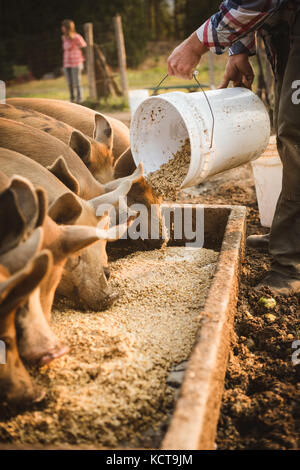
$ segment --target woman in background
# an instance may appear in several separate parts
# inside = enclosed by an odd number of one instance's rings
[[[75,23],[71,20],[63,20],[61,29],[63,34],[62,38],[63,44],[63,64],[66,78],[70,92],[70,101],[80,103],[83,101],[83,95],[81,81],[81,75],[84,59],[81,49],[88,46],[82,36],[76,32]]]

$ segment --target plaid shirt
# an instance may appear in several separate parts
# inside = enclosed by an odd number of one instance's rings
[[[197,31],[198,39],[208,48],[217,54],[222,54],[229,46],[229,55],[232,55],[246,52],[253,56],[256,53],[255,32],[271,19],[272,15],[284,4],[289,0],[228,0],[220,4],[220,11],[207,20]],[[292,4],[292,8],[297,8],[298,1],[288,3]]]
[[[81,66],[84,61],[84,58],[82,54],[81,48],[87,47],[86,42],[80,34],[76,34],[73,39],[66,38],[64,35],[62,39],[63,41],[63,63],[64,67],[71,68],[75,68]]]

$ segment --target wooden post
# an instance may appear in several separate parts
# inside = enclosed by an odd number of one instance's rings
[[[85,36],[87,44],[87,71],[88,75],[89,93],[92,100],[97,101],[98,99],[96,84],[95,67],[94,47],[93,28],[93,23],[85,23],[84,28]]]
[[[215,67],[214,54],[210,51],[209,50],[208,56],[209,64],[210,82],[210,86],[212,90],[216,88],[215,81]]]
[[[121,77],[121,84],[123,96],[128,99],[128,82],[127,73],[126,54],[124,38],[122,25],[122,21],[120,15],[114,16],[114,24],[117,43],[119,62],[120,71]]]

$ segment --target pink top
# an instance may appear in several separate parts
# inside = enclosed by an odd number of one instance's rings
[[[81,48],[87,47],[86,42],[80,34],[76,34],[72,40],[63,36],[63,67],[79,67],[85,60],[82,53]]]

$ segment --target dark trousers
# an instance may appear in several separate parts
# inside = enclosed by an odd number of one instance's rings
[[[297,13],[291,25],[283,21],[279,11],[277,25],[263,36],[268,50],[273,59],[272,64],[275,76],[275,127],[277,135],[278,150],[283,164],[283,181],[282,192],[278,202],[276,211],[271,230],[269,250],[274,259],[273,270],[300,279],[300,103],[298,103],[300,96],[300,81],[298,85],[299,93],[295,95],[297,91],[295,81],[300,80],[300,13]]]
[[[82,67],[65,67],[64,69],[67,82],[69,87],[70,95],[70,99],[72,102],[75,101],[79,103],[82,102],[83,98],[83,94],[81,80],[81,75]],[[76,96],[75,98],[75,94],[76,92]]]

